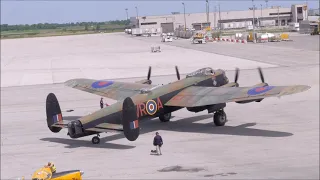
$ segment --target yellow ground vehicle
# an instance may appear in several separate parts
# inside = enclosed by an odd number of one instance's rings
[[[204,34],[201,32],[197,32],[194,36],[193,34],[192,41],[193,45],[195,43],[200,43],[198,44],[206,43],[204,38]]]
[[[31,180],[82,180],[83,171],[77,170],[65,171],[61,172],[57,172],[52,174],[51,169],[48,167],[42,167],[35,171],[33,175],[32,176]],[[22,179],[24,179],[23,177]],[[29,179],[28,177],[27,179]]]

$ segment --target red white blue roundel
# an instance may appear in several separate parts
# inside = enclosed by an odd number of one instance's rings
[[[148,102],[147,100],[146,107],[147,113],[150,115],[154,115],[156,113],[157,109],[157,105],[155,101],[153,100],[149,100]]]
[[[264,87],[256,87],[248,90],[247,94],[250,95],[256,95],[264,93],[274,88],[274,86],[266,86]]]
[[[109,86],[113,84],[115,82],[111,81],[97,81],[93,83],[92,83],[91,87],[94,88],[104,88]]]

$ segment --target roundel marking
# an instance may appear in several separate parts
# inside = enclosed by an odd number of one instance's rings
[[[264,93],[274,88],[274,86],[266,86],[264,87],[256,87],[248,90],[247,94],[250,95],[256,95]]]
[[[150,115],[154,115],[156,113],[157,109],[157,105],[155,101],[153,100],[149,100],[148,102],[147,100],[146,107],[147,113]]]
[[[113,84],[115,82],[111,81],[97,81],[93,83],[92,83],[91,87],[96,88],[104,88],[109,86]]]

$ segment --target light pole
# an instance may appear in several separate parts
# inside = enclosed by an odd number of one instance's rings
[[[207,24],[209,27],[209,4],[208,0],[206,0],[206,5],[207,19]]]
[[[138,9],[139,8],[135,7],[136,11],[136,17],[138,20]]]
[[[138,9],[139,8],[135,7],[136,11],[136,15],[137,23],[138,29],[139,27],[139,22],[138,13]]]
[[[277,7],[278,15],[278,28],[280,28],[280,24],[279,13],[279,6]]]
[[[306,6],[304,8],[305,12],[306,20],[308,20],[308,0],[306,0]]]
[[[306,8],[307,12],[307,16],[306,14],[307,18],[308,21],[308,0],[306,0],[306,6],[307,10]]]
[[[185,28],[184,28],[186,32],[186,22],[185,9],[185,3],[183,1],[182,4],[184,8],[184,18]]]
[[[216,29],[216,13],[217,9],[216,11],[216,6],[214,6],[214,29]]]
[[[253,38],[253,43],[256,43],[255,34],[255,9],[254,0],[252,0],[253,8],[253,36],[252,34]]]
[[[125,9],[126,13],[127,21],[128,19],[128,8]]]
[[[266,4],[266,8],[268,8],[268,0],[265,0]]]
[[[220,1],[218,5],[219,7],[219,38],[221,34],[221,16],[220,5]]]
[[[262,4],[260,4],[261,6],[261,14],[260,18],[259,25],[261,28],[262,15]]]

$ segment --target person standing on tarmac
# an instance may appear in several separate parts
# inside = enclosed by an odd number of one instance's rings
[[[55,163],[49,162],[48,163],[46,167],[51,168],[49,169],[53,172],[51,173],[54,173],[56,172],[56,168],[54,164]]]
[[[104,106],[103,99],[101,96],[100,105],[101,110]],[[107,103],[104,105],[109,106]]]
[[[158,132],[156,132],[156,136],[154,138],[153,145],[156,146],[156,151],[158,155],[162,155],[161,150],[161,146],[163,145],[163,141],[161,136],[160,136]]]
[[[101,97],[100,104],[101,110],[103,107],[103,98]]]

